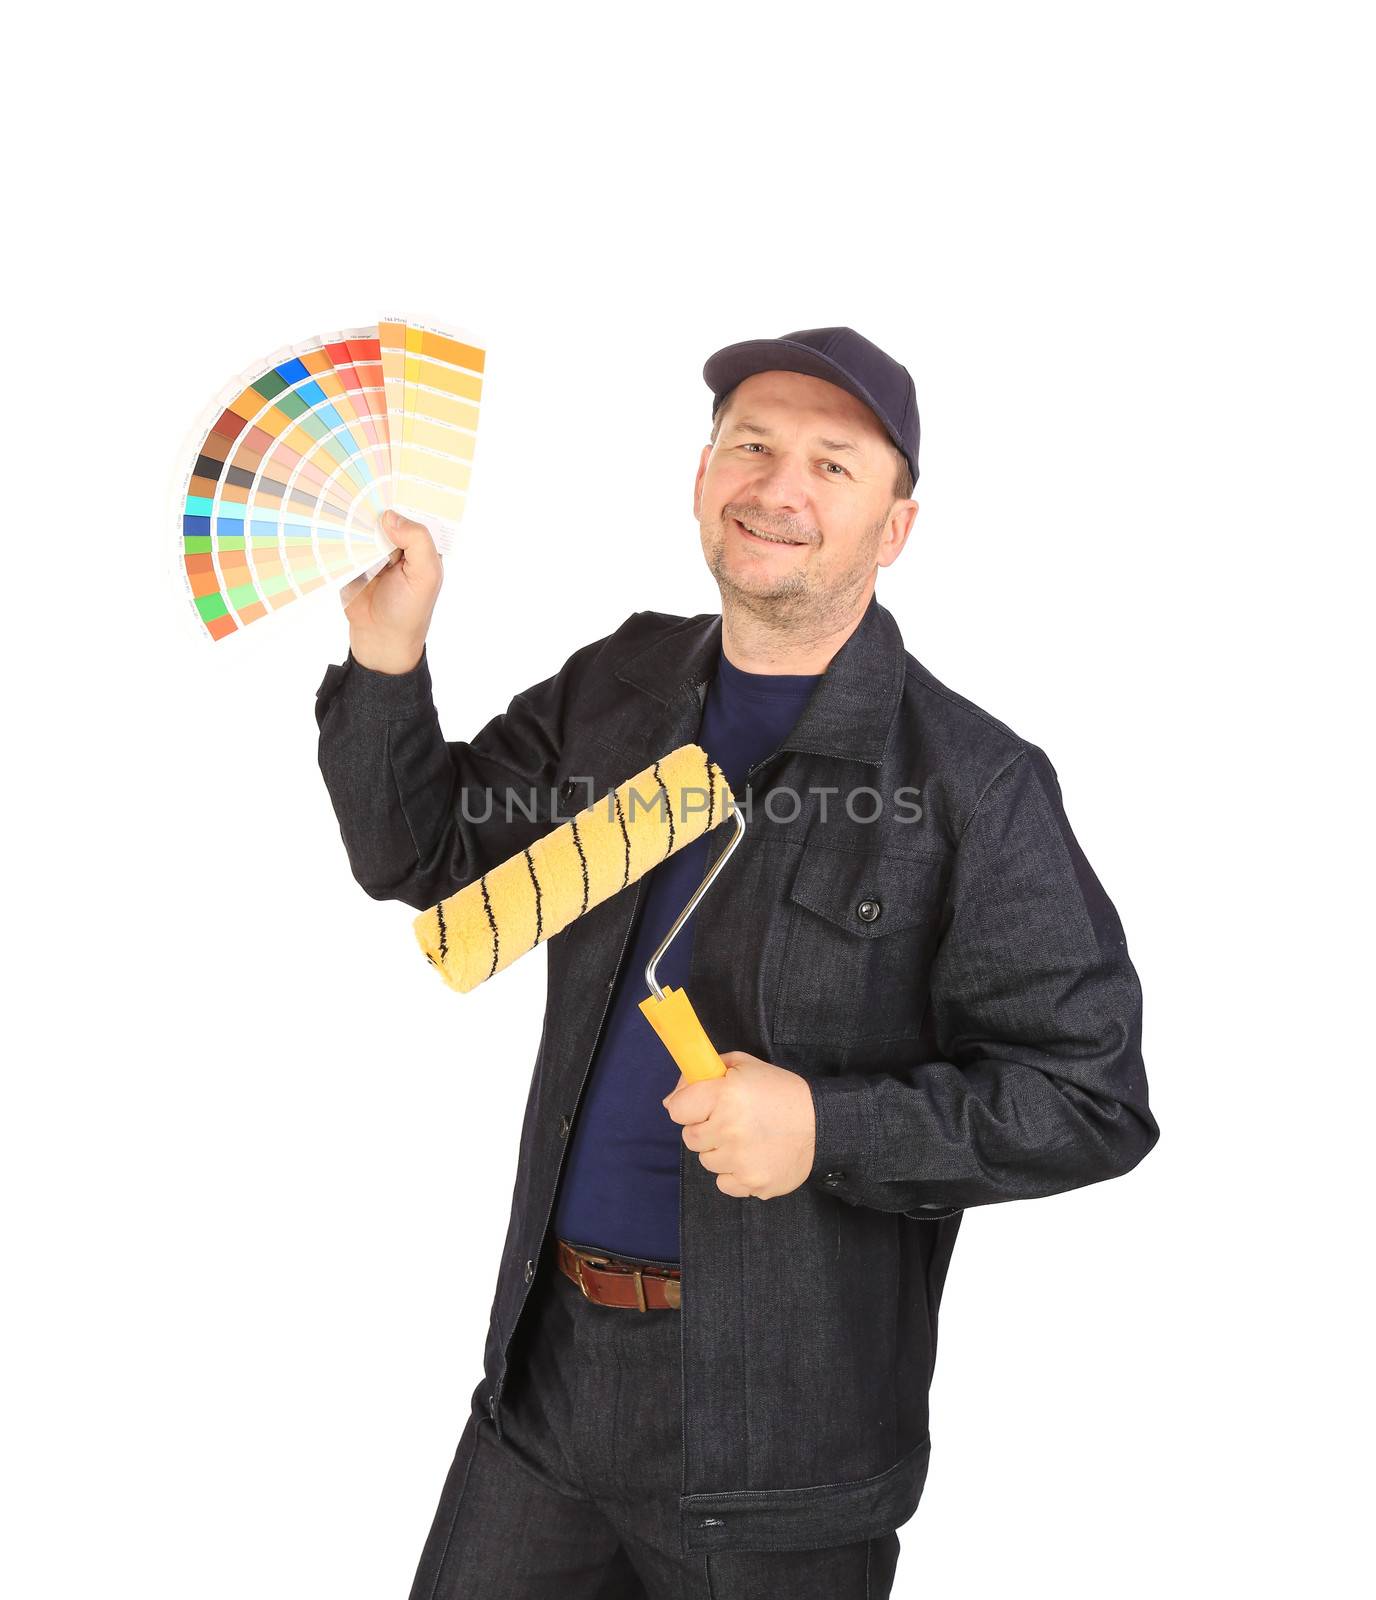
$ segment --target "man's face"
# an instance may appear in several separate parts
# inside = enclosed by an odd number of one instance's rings
[[[704,447],[695,484],[694,505],[705,558],[722,592],[723,606],[733,602],[758,615],[780,621],[840,626],[868,601],[879,567],[891,564],[903,547],[917,512],[917,502],[893,496],[900,459],[873,411],[845,390],[820,378],[787,371],[767,371],[747,377],[731,394],[721,415],[716,443]]]

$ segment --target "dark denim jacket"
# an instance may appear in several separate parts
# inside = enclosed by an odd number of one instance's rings
[[[1071,833],[1047,755],[941,684],[905,651],[894,617],[873,599],[780,749],[752,770],[745,837],[697,909],[688,992],[717,1049],[742,1049],[807,1077],[816,1109],[816,1165],[801,1188],[771,1200],[728,1198],[686,1145],[680,1151],[683,1393],[683,1551],[817,1547],[867,1538],[901,1525],[918,1505],[929,1457],[928,1408],[940,1296],[963,1208],[1067,1190],[1128,1172],[1157,1141],[1140,1049],[1141,994],[1118,917]],[[580,648],[554,676],[522,692],[471,741],[444,742],[433,704],[427,659],[402,676],[331,664],[318,691],[319,757],[354,876],[369,895],[426,909],[696,734],[721,618],[637,612],[610,636]],[[512,1208],[475,1404],[501,1425],[501,1395],[514,1333],[543,1252],[565,1150],[642,889],[635,883],[549,941],[546,1013],[523,1127]]]

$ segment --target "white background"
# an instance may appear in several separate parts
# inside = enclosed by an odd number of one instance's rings
[[[124,8],[45,8],[9,41],[8,597],[3,612],[8,738],[10,1023],[3,1110],[4,1591],[18,1598],[126,1593],[148,1600],[405,1596],[477,1378],[542,1007],[543,952],[466,998],[447,991],[415,949],[408,906],[371,901],[353,881],[316,760],[315,687],[348,642],[336,597],[322,594],[216,647],[193,638],[169,572],[168,496],[187,431],[222,383],[280,345],[401,307],[473,329],[490,349],[472,503],[436,612],[429,648],[445,734],[459,740],[635,609],[717,610],[691,511],[692,477],[710,424],[704,358],[732,340],[847,322],[914,372],[924,426],[915,534],[878,591],[925,666],[1049,752],[1080,840],[1121,913],[1146,996],[1145,1056],[1162,1142],[1129,1177],[1057,1198],[967,1213],[943,1301],[929,1486],[902,1539],[896,1597],[1356,1594],[1370,1495],[1366,1373],[1370,1079],[1368,706],[1357,651],[1372,529],[1371,60],[1360,7],[1195,4],[808,7],[530,8],[256,6],[142,15]]]

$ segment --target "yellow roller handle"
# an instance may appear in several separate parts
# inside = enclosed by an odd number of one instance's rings
[[[661,999],[652,994],[639,1003],[639,1007],[685,1077],[691,1081],[723,1076],[726,1070],[723,1060],[714,1048],[685,992],[666,985]]]

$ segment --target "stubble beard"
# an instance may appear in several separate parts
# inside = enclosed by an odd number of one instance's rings
[[[782,632],[824,635],[851,619],[875,565],[875,556],[887,522],[887,515],[869,529],[851,565],[821,588],[803,570],[792,570],[753,586],[741,584],[730,570],[726,555],[726,543],[731,534],[725,514],[717,521],[713,536],[708,540],[707,563],[720,589],[724,613],[734,609]]]

